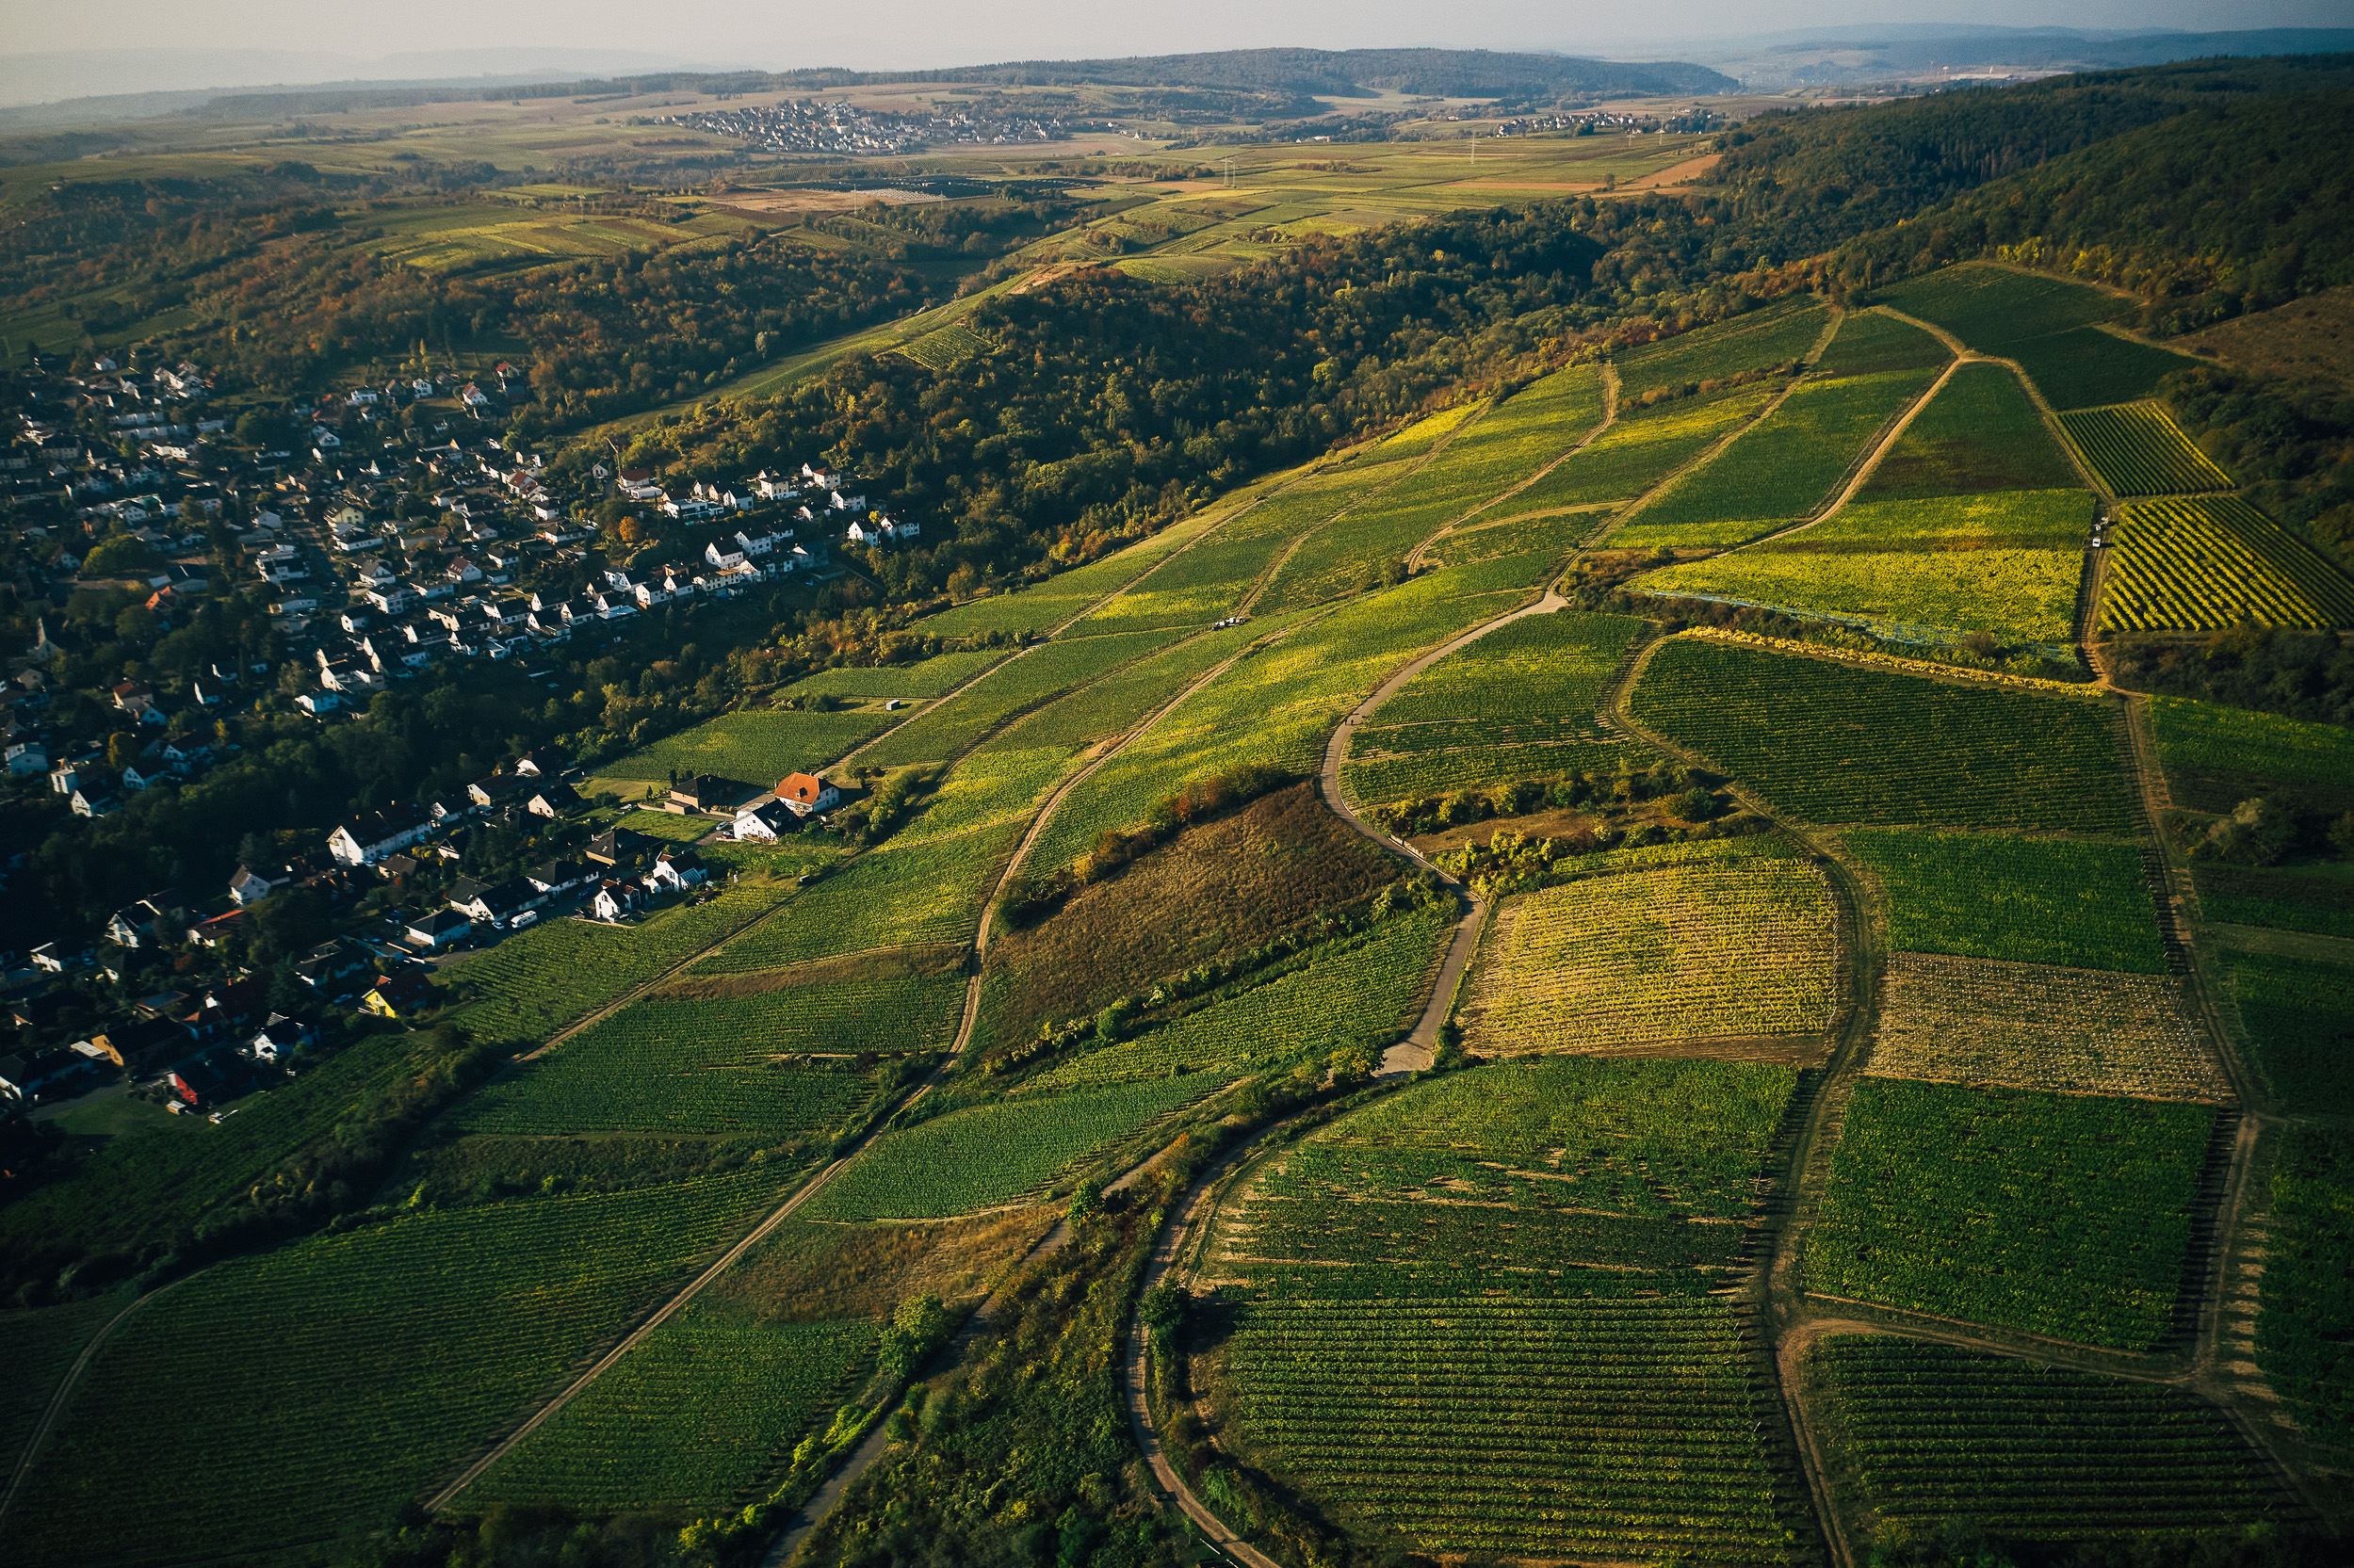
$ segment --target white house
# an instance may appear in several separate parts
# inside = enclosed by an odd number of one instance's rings
[[[329,836],[329,849],[336,860],[347,865],[371,865],[423,839],[431,831],[432,819],[420,807],[402,805],[377,812],[335,828]]]
[[[800,816],[781,800],[771,799],[737,814],[732,830],[735,837],[741,841],[774,842],[786,834],[799,831]]]
[[[683,892],[704,882],[710,874],[695,850],[689,849],[662,850],[642,881],[649,890],[657,893]]]

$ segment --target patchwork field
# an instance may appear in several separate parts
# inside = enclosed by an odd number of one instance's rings
[[[1474,1050],[1494,1053],[1620,1048],[1706,1038],[1805,1033],[1828,1026],[1837,944],[1834,910],[1821,873],[1804,860],[1758,858],[1581,879],[1564,886],[1507,898],[1498,907],[1466,1010],[1466,1039]]]
[[[2167,977],[2131,975],[1900,952],[1888,958],[1869,1071],[1876,1076],[2057,1092],[2226,1104],[2233,1092],[2182,981]]]
[[[1608,768],[1622,745],[1595,714],[1602,691],[1641,626],[1631,617],[1558,612],[1526,619],[1494,632],[1436,664],[1396,693],[1351,735],[1342,784],[1355,800],[1402,800],[1512,779]]]
[[[2259,624],[2324,627],[2354,625],[2354,583],[2285,529],[2234,495],[2202,499],[2143,502],[2123,509],[2116,533],[2109,579],[2102,597],[2101,624],[2105,631],[2173,628],[2214,631],[2246,620]]]
[[[1946,683],[1884,671],[1680,637],[1660,647],[1629,701],[1636,720],[1704,755],[1804,821],[2027,828],[2121,834],[2136,832],[2137,818],[2125,784],[2114,712],[2097,700]]]
[[[1820,1218],[1805,1238],[1805,1282],[1810,1291],[2120,1350],[2147,1350],[2167,1332],[2181,1285],[2191,1227],[2190,1209],[2216,1112],[2207,1106],[1956,1087],[1868,1076],[1858,1083],[1845,1118]]]
[[[1846,1335],[1823,1338],[1809,1352],[1806,1375],[1824,1389],[1833,1463],[1855,1476],[1874,1526],[1891,1534],[1936,1528],[1958,1514],[2005,1538],[2044,1543],[2144,1540],[2154,1534],[2215,1530],[2271,1518],[2282,1502],[2278,1488],[2222,1414],[2204,1400],[2175,1389],[1894,1337]]]

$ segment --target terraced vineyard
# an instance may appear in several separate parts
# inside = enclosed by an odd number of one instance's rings
[[[1888,961],[1869,1071],[1878,1076],[2063,1092],[2223,1103],[2232,1099],[2231,1085],[2181,981],[2170,978],[1895,952]]]
[[[1819,1218],[1804,1241],[1804,1276],[1809,1291],[2104,1347],[2138,1351],[2157,1343],[2171,1321],[2190,1237],[2192,1203],[2216,1112],[2206,1106],[1956,1087],[1870,1076],[1857,1083]]]
[[[2214,631],[2246,620],[2261,624],[2320,627],[2354,625],[2354,584],[2288,532],[2235,495],[2203,499],[2145,502],[2124,508],[2116,534],[2109,581],[2102,599],[2101,625],[2109,631],[2174,628]]]
[[[1483,1052],[1594,1049],[1721,1036],[1779,1035],[1820,1030],[1829,1024],[1836,944],[1834,911],[1821,873],[1804,860],[1756,859],[1665,867],[1646,873],[1583,878],[1565,886],[1506,898],[1499,908],[1468,1007],[1467,1040]]]
[[[1354,800],[1381,801],[1401,800],[1516,778],[1547,776],[1613,766],[1622,746],[1595,715],[1602,690],[1641,625],[1631,617],[1557,612],[1507,625],[1440,661],[1395,694],[1352,735],[1342,783]]]
[[[2044,1543],[2128,1539],[2216,1529],[2272,1518],[2284,1501],[2259,1461],[2215,1406],[2180,1390],[1890,1336],[1843,1335],[1822,1338],[1807,1355],[1807,1376],[1825,1390],[1832,1461],[1853,1474],[1879,1530],[1932,1529],[1959,1515],[2005,1539]]]
[[[968,939],[999,868],[1020,835],[1019,822],[1008,821],[955,837],[918,839],[868,852],[798,895],[787,908],[729,941],[720,951],[694,962],[691,973],[704,977],[779,968],[820,958],[877,948],[918,946]]]
[[[2133,403],[2062,414],[2061,424],[2103,483],[2116,494],[2127,496],[2178,495],[2232,490],[2234,482],[2185,437],[2164,409],[2153,403]]]
[[[803,1435],[824,1427],[871,1355],[879,1326],[869,1322],[777,1323],[761,1321],[731,1304],[698,1298],[459,1495],[459,1509],[551,1502],[586,1512],[658,1511],[698,1515],[727,1512],[750,1501],[783,1470]]]
[[[1810,299],[1795,297],[1745,315],[1625,352],[1618,359],[1623,396],[1631,406],[1641,406],[1647,395],[1680,395],[1691,384],[1805,361],[1829,319],[1827,309]]]
[[[1636,720],[1706,757],[1801,820],[1827,823],[1918,823],[1962,827],[2010,827],[2122,834],[2136,832],[2139,822],[2126,786],[2114,716],[2106,704],[2091,697],[2046,696],[2021,689],[1956,685],[1854,664],[1788,655],[1693,637],[1678,637],[1659,648],[1629,701]]]

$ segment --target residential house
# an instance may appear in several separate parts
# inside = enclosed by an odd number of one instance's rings
[[[535,789],[525,800],[525,809],[532,815],[551,819],[558,818],[580,807],[583,803],[577,793],[568,784],[560,782]]]
[[[257,1061],[280,1062],[303,1046],[316,1043],[319,1031],[315,1021],[274,1012],[269,1014],[263,1026],[246,1041],[244,1053]]]
[[[732,830],[736,839],[746,841],[772,842],[798,831],[802,823],[802,817],[783,801],[775,799],[769,799],[753,807],[738,812]]]
[[[252,1064],[229,1046],[217,1046],[182,1059],[168,1070],[166,1076],[174,1092],[186,1104],[192,1107],[229,1100],[253,1087]]]
[[[218,949],[242,927],[246,917],[244,910],[240,908],[196,923],[189,928],[188,938],[192,945],[209,950]]]
[[[389,1018],[410,1018],[430,1009],[434,1003],[433,988],[427,975],[419,969],[404,968],[397,973],[380,978],[364,995],[362,1005],[365,1010]]]
[[[638,882],[607,879],[602,881],[591,900],[592,911],[596,918],[609,922],[617,921],[628,913],[642,907],[646,900],[645,889]]]
[[[700,774],[672,784],[668,802],[670,810],[678,814],[700,813],[716,813],[723,809],[732,799],[742,792],[741,786],[714,775]]]
[[[627,829],[613,828],[593,837],[586,850],[586,858],[593,863],[609,867],[635,864],[644,859],[658,844],[653,838]]]
[[[445,908],[410,919],[403,928],[403,939],[412,946],[430,951],[443,951],[471,935],[472,923],[466,915],[453,909]]]
[[[48,770],[50,767],[46,746],[37,739],[9,745],[6,751],[6,766],[8,773],[13,777],[24,777]]]
[[[258,901],[293,880],[293,872],[285,865],[241,866],[233,875],[229,881],[229,895],[240,908]]]
[[[176,891],[166,890],[122,907],[109,915],[104,927],[107,939],[125,948],[137,948],[156,943],[159,922],[168,932],[182,913]]]
[[[533,907],[544,901],[545,897],[523,879],[517,878],[488,886],[469,882],[459,884],[469,889],[463,898],[454,886],[448,907],[465,915],[476,925],[500,926],[527,908]]]
[[[184,1024],[167,1017],[154,1016],[137,1019],[113,1026],[93,1036],[90,1043],[104,1049],[115,1059],[136,1071],[147,1063],[166,1059],[189,1049],[196,1042],[196,1037]]]
[[[679,893],[700,885],[709,879],[709,870],[692,849],[675,849],[662,851],[642,880],[645,886],[654,893]]]
[[[552,860],[526,873],[525,880],[543,895],[562,895],[577,890],[593,879],[593,872],[578,861]]]
[[[519,773],[495,774],[467,784],[467,794],[477,806],[487,808],[506,802],[532,783],[528,777]]]
[[[433,819],[420,807],[402,805],[373,813],[334,829],[330,834],[329,849],[335,859],[349,865],[370,865],[420,840],[431,831]]]
[[[780,781],[775,790],[776,798],[800,816],[804,817],[831,809],[840,798],[838,792],[833,784],[815,776],[797,772]]]
[[[0,1092],[26,1104],[66,1099],[98,1086],[103,1077],[93,1059],[62,1047],[45,1047],[0,1057]]]

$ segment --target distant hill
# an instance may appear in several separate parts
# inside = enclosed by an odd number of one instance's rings
[[[2235,31],[2114,33],[2070,29],[1913,24],[1812,29],[1727,40],[1691,48],[1692,57],[1738,77],[1752,89],[1891,81],[1940,73],[2081,71],[2137,68],[2200,58],[2333,53],[2354,50],[2354,28],[2282,28]]]
[[[1327,51],[1282,48],[1073,61],[1020,61],[918,73],[917,79],[1033,85],[1057,83],[1216,88],[1346,97],[1387,91],[1450,97],[1500,98],[1550,97],[1573,92],[1619,94],[1713,93],[1731,90],[1739,84],[1713,70],[1680,61],[1621,62],[1554,55],[1421,49]],[[909,79],[870,73],[867,80]]]

